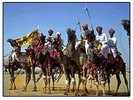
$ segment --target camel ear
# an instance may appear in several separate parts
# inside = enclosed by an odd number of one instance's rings
[[[76,33],[76,31],[74,30],[71,31],[74,33]]]

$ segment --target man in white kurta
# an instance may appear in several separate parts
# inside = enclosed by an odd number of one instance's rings
[[[117,40],[115,36],[114,38],[114,32],[115,34],[114,28],[113,30],[112,28],[108,31],[110,36],[108,40],[108,45],[110,49],[110,50],[113,54],[114,58],[115,58],[117,54],[116,55],[117,49]]]
[[[107,43],[108,43],[108,39],[105,33],[102,32],[103,28],[100,26],[99,25],[96,29],[96,30],[98,33],[96,36],[96,40],[97,42],[102,44],[101,50],[100,53],[104,55],[105,59],[106,58],[108,57],[108,53],[110,53],[109,47]]]

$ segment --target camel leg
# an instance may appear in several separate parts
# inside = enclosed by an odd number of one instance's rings
[[[111,76],[107,75],[108,85],[108,94],[111,94],[110,87],[110,77]]]
[[[64,94],[67,95],[68,95],[68,93],[70,89],[70,82],[71,80],[69,74],[67,74],[66,77],[66,90]]]
[[[55,73],[51,67],[51,74],[53,86],[52,85],[52,90],[56,90],[54,88],[54,73]]]
[[[72,81],[73,87],[72,91],[75,92],[76,90],[76,82],[75,77],[72,77]]]
[[[14,81],[14,90],[16,90],[15,78]]]
[[[75,76],[74,67],[72,67],[71,71],[71,75],[72,79],[71,77],[73,86],[72,92],[74,92],[76,89],[76,85]]]
[[[50,86],[50,76],[47,77],[48,87],[48,93],[50,94],[51,93]]]
[[[45,94],[46,93],[47,87],[47,75],[46,78],[44,80],[45,85],[43,91],[44,89]]]
[[[127,89],[129,95],[130,93],[128,86],[128,82],[126,76],[126,71],[124,72],[122,72],[123,77],[125,81],[125,84],[127,88]]]
[[[14,73],[14,68],[10,68],[12,69],[9,69],[9,73],[11,78],[10,80],[11,84],[10,85],[10,89],[8,90],[16,90],[15,80]]]
[[[100,95],[99,94],[99,85],[96,85],[96,96]]]
[[[121,82],[119,74],[116,74],[117,81],[117,85],[116,94],[117,95]]]
[[[83,70],[83,77],[82,81],[83,85],[83,95],[87,95],[88,91],[87,90],[86,83],[87,85],[86,73],[87,75],[87,69],[85,67]]]
[[[11,69],[9,69],[10,79],[10,83],[11,81],[9,90],[12,90],[13,88],[13,78],[14,80],[13,74]]]
[[[52,90],[55,90],[54,85],[54,76],[52,74],[52,81],[53,85]]]
[[[102,84],[103,96],[105,96],[105,83]]]
[[[50,86],[50,81],[51,73],[51,69],[50,64],[48,64],[48,70],[47,68],[48,73],[47,74],[48,78],[47,76],[48,84],[48,93],[50,94],[51,93]]]
[[[45,81],[45,88],[44,86],[45,90],[45,94],[46,93],[48,82],[48,77],[49,79],[48,74],[48,69],[46,68],[44,73],[46,77],[44,81]]]
[[[92,89],[92,79],[90,79],[90,89]]]
[[[42,64],[40,64],[41,69],[42,71],[42,75],[44,82],[44,89],[43,87],[44,93],[46,93],[47,85],[47,68],[45,66],[44,68]]]
[[[82,80],[81,77],[82,76],[79,76],[78,85],[77,92],[79,92],[80,85]]]
[[[83,75],[82,79],[83,89],[83,96],[85,93],[85,83],[86,79],[85,74],[85,67],[83,65]]]
[[[33,92],[36,92],[37,90],[36,84],[35,80],[36,82],[35,73],[35,67],[33,65],[32,70],[32,76],[34,84],[34,87]]]
[[[75,95],[75,96],[79,94],[77,94],[76,86],[76,82],[75,78],[76,77],[72,78],[73,87],[73,91]]]
[[[68,91],[69,93],[70,91],[70,87],[71,79],[69,75],[68,79],[69,77],[68,81],[69,79]]]
[[[95,80],[96,90],[96,96],[100,95],[99,94],[99,85],[98,76],[96,72],[95,76]]]
[[[27,87],[31,79],[31,68],[30,67],[26,69],[26,84],[23,90],[23,92],[26,92],[27,91]]]
[[[79,91],[80,86],[82,79],[82,77],[80,71],[78,73],[78,80],[79,78],[78,83],[77,94]]]

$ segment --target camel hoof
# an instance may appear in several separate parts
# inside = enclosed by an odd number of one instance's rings
[[[80,96],[87,96],[87,93],[84,93]]]
[[[112,95],[111,91],[107,93],[109,94],[107,95]]]
[[[50,90],[48,93],[49,94],[51,94]]]
[[[130,92],[128,92],[127,95],[130,96]]]
[[[86,89],[85,94],[89,94],[88,89],[87,91]]]
[[[26,92],[28,91],[24,89],[23,91],[22,89],[22,92]]]
[[[45,86],[44,88],[41,90],[45,90]]]
[[[96,96],[99,96],[99,93],[96,93]]]
[[[64,95],[68,95],[68,94],[65,90]]]
[[[74,89],[70,90],[73,92],[74,92]]]
[[[46,94],[46,91],[43,91],[44,94]]]
[[[17,88],[9,88],[9,90],[17,90]]]
[[[77,93],[75,93],[75,96],[81,96]]]
[[[37,90],[35,89],[33,90],[31,91],[33,92],[37,92]]]
[[[113,94],[113,96],[117,96],[117,94]]]

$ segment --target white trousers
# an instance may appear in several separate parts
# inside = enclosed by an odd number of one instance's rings
[[[115,58],[117,54],[116,55],[117,49],[118,48],[111,47],[110,49],[113,54],[114,59]]]
[[[101,50],[101,54],[103,54],[106,59],[108,55],[109,52],[110,54],[110,50],[108,45],[107,44],[103,44]]]

